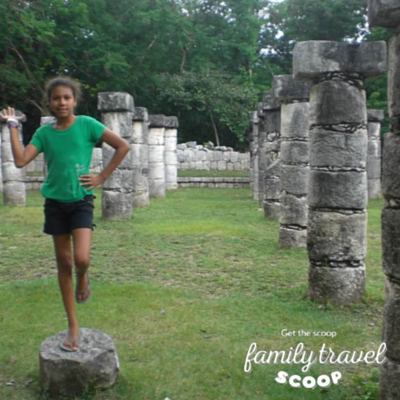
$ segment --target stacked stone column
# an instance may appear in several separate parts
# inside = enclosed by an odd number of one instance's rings
[[[259,163],[260,165],[259,142],[259,137],[260,129],[262,129],[262,122],[260,122],[263,116],[262,102],[257,104],[257,110],[254,114],[257,122],[253,124],[253,129],[255,129],[253,136],[253,177],[254,181],[253,186],[253,199],[259,201],[260,193],[260,168]]]
[[[26,179],[25,168],[17,168],[14,163],[14,159],[12,151],[10,132],[6,123],[1,123],[1,174],[3,190],[3,204],[11,206],[26,206],[26,188],[25,181]],[[20,141],[22,141],[22,126],[20,132]],[[17,112],[18,117],[23,113]]]
[[[252,120],[250,122],[251,126],[250,141],[250,178],[251,186],[253,190],[253,198],[258,200],[259,193],[258,188],[258,161],[257,157],[258,157],[257,153],[258,145],[258,118],[257,111],[254,111]]]
[[[307,223],[308,213],[307,196],[309,172],[308,136],[309,126],[309,106],[310,82],[294,81],[291,75],[274,76],[273,85],[273,90],[275,98],[282,103],[281,114],[281,147],[280,151],[281,169],[280,185],[281,189],[280,200],[280,228],[279,243],[281,248],[302,248],[307,246]]]
[[[150,115],[149,122],[148,151],[149,149],[149,172],[148,174],[150,198],[162,198],[166,196],[165,165],[165,128],[167,124],[167,118],[163,115]]]
[[[368,199],[376,199],[381,197],[381,123],[384,119],[385,115],[383,110],[367,110],[368,124],[367,128],[368,130],[368,143],[367,166],[368,194]]]
[[[177,151],[178,139],[177,130],[179,126],[177,117],[167,117],[165,131],[165,170],[166,190],[174,190],[178,188],[177,177],[178,179],[178,164]]]
[[[276,99],[271,91],[263,93],[263,107],[265,140],[263,144],[263,154],[265,158],[265,169],[261,178],[263,183],[262,190],[262,194],[264,213],[265,218],[272,219],[279,219],[280,211],[280,176],[281,172],[280,151],[281,142],[280,138],[281,120],[281,108],[280,104]]]
[[[368,16],[370,25],[388,28],[393,31],[393,35],[389,42],[388,85],[388,94],[389,114],[391,121],[390,133],[385,134],[383,151],[382,176],[382,191],[385,201],[382,213],[382,249],[383,269],[386,276],[386,290],[384,311],[383,336],[382,340],[387,344],[386,361],[381,367],[380,384],[380,400],[398,400],[400,391],[400,259],[399,255],[400,243],[400,106],[400,6],[398,0],[369,0]]]
[[[365,284],[366,226],[367,185],[366,166],[368,135],[367,130],[366,95],[363,83],[365,78],[378,76],[386,71],[386,44],[382,42],[364,43],[360,45],[323,41],[297,42],[294,51],[294,78],[301,80],[313,80],[310,96],[310,128],[309,137],[310,173],[308,197],[309,207],[307,247],[310,265],[309,272],[309,293],[312,299],[325,299],[337,304],[344,304],[358,301],[364,293]]]
[[[141,108],[135,107],[133,115],[133,127],[131,149],[132,156],[131,156],[133,171],[133,207],[141,208],[144,207],[149,207],[150,203],[148,177],[148,167],[149,163],[148,146],[148,113],[146,108]]]
[[[102,201],[102,217],[107,220],[123,220],[130,219],[132,215],[133,197],[133,173],[132,152],[129,152],[120,164],[103,184]],[[98,109],[102,111],[102,121],[106,127],[126,140],[131,143],[134,106],[133,97],[127,93],[115,92],[104,92],[98,94]],[[105,143],[103,143],[103,165],[107,166],[115,151],[114,149]]]

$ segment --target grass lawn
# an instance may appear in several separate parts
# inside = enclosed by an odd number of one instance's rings
[[[91,393],[81,398],[87,400],[191,400],[289,400],[296,399],[333,400],[378,399],[378,366],[361,363],[354,365],[314,364],[308,373],[301,373],[301,365],[285,364],[254,365],[250,374],[243,371],[246,355],[251,343],[256,342],[260,351],[288,350],[303,341],[307,351],[318,352],[324,342],[336,352],[377,350],[380,343],[384,294],[384,277],[381,268],[380,217],[383,200],[370,201],[369,210],[367,272],[367,293],[360,304],[338,308],[309,301],[306,295],[308,263],[306,250],[282,250],[278,248],[278,223],[265,220],[249,189],[187,189],[168,192],[167,198],[152,200],[150,209],[135,209],[132,220],[118,223],[101,221],[101,191],[97,193],[95,219],[98,226],[93,238],[91,276],[93,294],[90,303],[77,308],[81,326],[100,329],[114,338],[122,367],[118,384],[110,390]],[[38,348],[45,338],[67,328],[66,321],[56,278],[56,271],[51,238],[41,232],[43,221],[42,198],[38,192],[28,192],[27,208],[5,207],[0,200],[0,400],[45,400],[38,387]],[[339,370],[343,376],[339,384],[326,388],[298,389],[275,382],[278,371],[313,377]],[[336,331],[336,338],[283,337],[282,329],[312,331]]]

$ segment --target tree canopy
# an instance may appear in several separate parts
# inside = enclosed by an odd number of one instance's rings
[[[77,112],[97,116],[97,92],[102,91],[125,91],[133,94],[136,105],[148,108],[150,113],[161,113],[178,116],[181,123],[180,140],[216,141],[216,134],[222,144],[238,147],[245,146],[248,123],[251,113],[262,93],[269,88],[274,74],[291,73],[291,55],[295,42],[302,40],[334,40],[354,42],[365,40],[386,40],[389,36],[383,29],[369,33],[366,28],[366,4],[365,0],[285,0],[280,2],[269,0],[119,0],[1,0],[0,5],[0,86],[0,106],[12,105],[24,111],[28,117],[28,137],[37,128],[40,116],[46,111],[43,89],[46,80],[58,75],[68,75],[81,82],[85,94]],[[369,102],[377,107],[386,107],[385,77],[369,83]]]

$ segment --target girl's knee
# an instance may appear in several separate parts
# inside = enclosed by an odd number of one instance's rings
[[[77,268],[81,268],[85,269],[89,267],[90,263],[90,256],[80,255],[75,255],[75,264]]]
[[[57,267],[60,269],[67,271],[72,271],[73,267],[71,257],[65,256],[67,257],[58,257],[57,260]]]

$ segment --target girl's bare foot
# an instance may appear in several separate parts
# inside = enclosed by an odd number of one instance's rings
[[[78,349],[79,326],[75,326],[77,327],[73,327],[68,330],[68,334],[67,336],[62,343],[64,348],[70,349],[70,351],[76,352]]]

